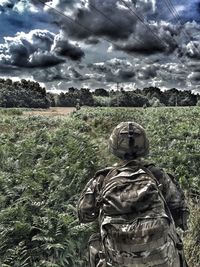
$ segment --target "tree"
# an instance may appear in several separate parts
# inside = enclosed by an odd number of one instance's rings
[[[130,91],[126,92],[119,92],[114,96],[111,99],[110,105],[112,106],[129,107],[143,107],[144,105],[149,106],[149,102],[147,98],[144,96],[137,94],[136,95],[133,91]]]
[[[46,92],[45,88],[42,88],[39,83],[34,82],[23,79],[20,81],[16,82],[12,82],[11,78],[6,80],[1,79],[0,82],[0,106],[3,107],[9,107],[7,108],[16,107],[20,107],[41,108],[47,108],[50,106],[50,102],[46,93]]]
[[[95,89],[94,95],[97,96],[108,97],[109,95],[108,91],[102,88],[97,88],[99,89]]]
[[[94,100],[92,94],[88,88],[81,88],[79,94],[80,101],[82,105],[93,106],[94,104]]]
[[[165,105],[163,104],[162,104],[158,98],[154,97],[149,101],[149,102],[152,107],[160,107]]]

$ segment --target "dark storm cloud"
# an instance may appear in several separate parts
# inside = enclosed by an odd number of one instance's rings
[[[178,34],[178,28],[173,25],[169,23],[165,22],[156,23],[154,22],[153,24],[149,24],[149,28],[147,28],[143,25],[139,24],[138,25],[135,31],[135,34],[130,37],[128,41],[124,42],[118,42],[116,46],[114,48],[117,50],[122,50],[128,53],[134,53],[151,55],[152,54],[162,52],[171,53],[179,46],[173,36]],[[136,36],[139,41],[135,41],[135,36]]]
[[[84,56],[84,52],[82,51],[80,47],[72,45],[70,42],[60,35],[58,35],[55,37],[53,51],[59,56],[72,58],[70,59],[75,60],[79,60]]]
[[[80,48],[71,44],[66,40],[62,40],[59,35],[57,37],[52,33],[48,31],[42,30],[34,30],[26,34],[22,32],[14,37],[5,38],[5,43],[0,45],[0,63],[6,65],[31,68],[40,67],[48,67],[57,65],[66,61],[66,58],[73,60],[77,60],[81,58],[84,54]]]
[[[115,72],[114,72],[111,70],[109,70],[105,75],[105,79],[107,82],[111,82],[115,83],[117,82],[121,83],[126,82],[130,82],[134,81],[135,74],[134,72],[130,70],[131,71],[127,70],[119,70]]]
[[[150,14],[154,14],[157,9],[156,0],[148,1],[141,0],[133,1],[126,1],[128,7],[120,0],[90,0],[86,1],[74,0],[68,1],[54,0],[47,4],[52,6],[46,8],[49,13],[53,15],[58,24],[61,26],[63,35],[69,36],[70,38],[83,41],[87,44],[95,45],[98,44],[98,38],[105,38],[108,40],[115,50],[122,51],[126,53],[131,53],[151,55],[151,54],[164,52],[171,53],[178,47],[177,43],[174,37],[178,36],[181,28],[169,22],[160,21],[158,22],[153,21],[144,25],[138,19],[129,9],[130,7],[135,13]],[[60,16],[53,8],[58,9],[76,22],[75,23],[63,16]]]
[[[120,69],[117,73],[118,77],[123,81],[128,81],[135,77],[135,74],[133,70],[122,70]]]
[[[29,65],[28,63],[27,67],[39,67],[37,68],[43,67],[43,68],[57,65],[61,63],[63,63],[66,61],[63,59],[58,57],[50,52],[42,51],[38,51],[40,52],[35,52],[34,54],[30,56],[29,61]]]
[[[77,24],[72,22],[65,17],[58,15],[56,11],[50,8],[47,8],[50,14],[54,14],[54,18],[57,18],[57,22],[62,28],[64,32],[72,38],[87,41],[88,38],[92,37],[96,38],[101,37],[105,37],[111,40],[121,40],[126,39],[133,33],[138,22],[138,20],[122,2],[117,0],[100,0],[78,1],[80,0],[65,2],[67,1],[57,1],[53,0],[50,4],[52,7],[60,10],[79,24]],[[152,9],[152,1],[148,1],[148,3],[142,3],[145,1],[137,1],[142,9]],[[131,2],[131,1],[126,3],[131,7],[135,6]],[[84,26],[82,28],[80,24]]]
[[[136,18],[132,16],[128,11],[119,9],[116,5],[116,1],[102,1],[102,3],[98,2],[96,6],[104,15],[110,19],[107,19],[95,10],[89,4],[88,8],[81,8],[77,9],[73,16],[75,16],[75,20],[85,27],[81,27],[78,25],[70,22],[68,23],[66,19],[63,22],[63,29],[67,34],[73,38],[80,39],[84,39],[86,40],[91,37],[105,37],[114,40],[124,39],[128,38],[130,34],[134,31],[134,28],[136,24]]]

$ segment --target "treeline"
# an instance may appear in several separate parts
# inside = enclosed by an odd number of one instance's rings
[[[47,95],[45,88],[41,87],[39,83],[23,79],[20,81],[13,81],[10,79],[0,79],[0,107],[4,107],[8,108],[17,107],[39,108],[49,108],[50,106],[50,101]]]
[[[156,87],[147,87],[149,88],[145,88],[142,90],[137,89],[136,92],[143,95],[147,97],[151,105],[178,106],[193,106],[197,105],[198,101],[199,101],[200,97],[199,95],[194,95],[191,91],[187,90],[181,91],[174,88],[167,90],[163,92],[158,88]]]
[[[195,106],[199,103],[200,95],[195,95],[189,91],[180,91],[174,88],[163,92],[157,87],[148,87],[148,88],[133,90],[135,91],[126,91],[122,89],[119,91],[115,91],[111,90],[110,92],[102,88],[96,89],[93,93],[88,89],[83,88],[79,90],[75,88],[69,88],[68,92],[57,95],[52,94],[48,93],[52,106],[65,106],[71,107],[76,105],[79,100],[81,105],[94,106],[128,107],[147,107],[154,106],[152,107],[167,106]]]
[[[0,79],[0,107],[19,107],[40,108],[57,107],[55,106],[66,107],[74,107],[78,104],[88,106],[94,106],[129,107],[147,107],[151,106],[155,107],[164,106],[195,106],[200,104],[200,95],[195,95],[189,91],[180,91],[174,88],[163,92],[158,87],[150,87],[142,89],[138,89],[131,91],[126,91],[122,88],[118,91],[110,90],[109,92],[103,88],[99,88],[93,91],[87,88],[83,88],[79,89],[71,87],[67,92],[58,94],[47,93],[45,88],[41,87],[39,83],[23,79],[19,81],[14,82],[10,79]]]
[[[68,89],[68,92],[64,93],[62,92],[58,95],[59,94],[54,94],[48,93],[48,98],[49,96],[51,106],[56,107],[54,106],[65,107],[75,107],[78,101],[82,105],[90,106],[94,106],[94,100],[93,95],[90,91],[90,90],[86,88],[82,88],[79,90],[73,87]]]

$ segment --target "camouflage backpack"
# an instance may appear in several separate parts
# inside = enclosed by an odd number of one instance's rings
[[[106,266],[123,267],[142,267],[146,266],[179,267],[180,264],[178,252],[175,246],[177,239],[173,220],[160,190],[161,186],[151,172],[143,166],[136,166],[132,167],[126,166],[116,168],[110,171],[102,181],[97,202],[100,208],[100,223],[102,247],[104,251],[105,255]]]

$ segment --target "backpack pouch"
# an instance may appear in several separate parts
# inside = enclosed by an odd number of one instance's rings
[[[136,222],[132,224],[124,225],[117,224],[115,225],[106,225],[107,235],[104,240],[104,244],[107,257],[110,261],[113,267],[180,267],[178,252],[175,247],[175,243],[172,239],[170,233],[171,228],[170,228],[168,220],[164,218],[157,218],[155,219],[140,219]]]
[[[104,186],[101,193],[101,203],[104,213],[109,215],[126,214],[128,213],[133,214],[137,217],[139,213],[149,212],[155,210],[161,214],[164,212],[165,208],[162,200],[161,200],[156,182],[147,174],[139,172],[135,173],[123,172],[116,176],[111,178]]]

